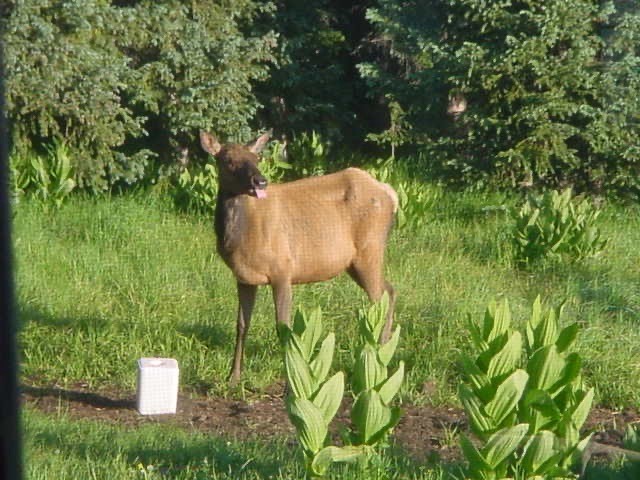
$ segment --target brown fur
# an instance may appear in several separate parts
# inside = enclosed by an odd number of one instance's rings
[[[362,170],[351,168],[332,174],[266,187],[266,198],[256,198],[253,186],[262,178],[257,167],[258,159],[256,153],[267,140],[263,137],[250,146],[221,145],[211,135],[202,133],[201,138],[204,149],[216,157],[220,180],[215,226],[218,239],[218,251],[237,279],[239,304],[235,357],[230,377],[233,382],[240,378],[244,344],[254,303],[257,285],[272,285],[278,322],[290,323],[291,301],[291,285],[328,280],[346,271],[366,292],[372,301],[378,300],[385,290],[390,293],[391,304],[381,341],[387,341],[391,330],[394,298],[393,287],[383,277],[383,259],[388,234],[397,206],[397,197],[391,186],[378,182]]]

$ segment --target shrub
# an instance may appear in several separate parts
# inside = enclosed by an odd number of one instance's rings
[[[528,265],[546,258],[578,261],[598,255],[605,248],[607,241],[602,239],[600,230],[594,225],[600,213],[587,198],[580,200],[572,197],[572,190],[568,188],[562,192],[549,191],[540,196],[530,196],[520,209],[514,212],[515,225],[513,235],[515,261],[521,265]]]
[[[566,478],[572,476],[570,468],[579,461],[590,437],[580,438],[580,431],[590,410],[593,398],[593,389],[585,390],[580,377],[581,360],[578,354],[569,352],[577,333],[577,323],[560,330],[558,323],[562,308],[549,310],[545,315],[538,296],[533,305],[531,317],[526,326],[526,344],[523,357],[523,336],[510,328],[511,317],[507,301],[499,305],[490,304],[481,323],[469,319],[469,328],[474,345],[478,352],[475,358],[463,357],[462,366],[467,383],[460,385],[459,396],[469,418],[471,428],[481,441],[479,448],[466,437],[462,436],[462,450],[469,464],[469,478],[480,479],[513,477],[525,479],[544,478]]]

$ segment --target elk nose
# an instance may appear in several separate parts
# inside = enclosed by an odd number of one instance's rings
[[[268,183],[265,177],[264,177],[260,175],[257,175],[253,177],[253,181],[252,182],[254,187],[260,189],[264,189],[266,188]]]

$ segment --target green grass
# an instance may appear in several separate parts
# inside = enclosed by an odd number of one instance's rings
[[[17,271],[22,377],[25,384],[71,386],[80,383],[97,390],[108,388],[135,390],[135,360],[143,356],[171,356],[180,362],[182,390],[220,395],[240,395],[226,385],[235,335],[236,298],[234,278],[215,253],[215,240],[210,218],[176,213],[170,202],[152,191],[102,198],[73,197],[58,210],[44,209],[34,202],[22,201],[15,211],[13,233]],[[507,215],[498,206],[510,202],[500,195],[445,192],[433,209],[425,227],[417,232],[394,232],[390,241],[387,272],[399,295],[395,320],[404,328],[396,360],[403,359],[409,368],[402,394],[406,402],[453,404],[459,375],[456,364],[459,353],[470,348],[465,326],[467,315],[481,316],[491,298],[508,297],[516,321],[523,324],[538,293],[550,305],[567,299],[564,321],[581,323],[577,347],[583,357],[586,381],[596,388],[598,405],[640,407],[640,209],[608,206],[598,223],[611,241],[602,257],[580,266],[563,265],[530,271],[520,271],[511,266]],[[30,478],[63,478],[60,461],[44,447],[47,434],[54,446],[56,429],[90,429],[95,447],[72,451],[79,459],[91,457],[91,468],[106,472],[114,467],[119,474],[108,478],[141,478],[134,461],[138,451],[154,452],[160,448],[146,433],[126,433],[138,447],[118,449],[99,436],[116,434],[116,429],[63,420],[48,420],[31,413],[26,428],[31,460]],[[295,306],[322,307],[326,327],[337,332],[337,368],[351,370],[356,308],[366,304],[365,295],[347,278],[294,288]],[[245,386],[258,392],[283,377],[270,290],[262,288],[259,294],[248,342],[244,375]],[[211,465],[203,465],[206,451],[220,440],[203,438],[181,449],[185,457],[195,448],[195,459],[175,461],[196,472],[180,478],[215,478]],[[277,478],[281,459],[273,451],[258,477],[253,466],[245,477],[225,477],[227,464],[217,473],[218,478],[269,478],[265,471]],[[244,445],[230,450],[231,457],[240,451],[246,462],[251,447]],[[65,478],[92,478],[88,469],[81,476],[70,469]],[[427,381],[436,390],[426,395],[421,389]],[[107,454],[100,461],[99,448],[114,448]],[[142,463],[154,463],[151,452]],[[175,433],[177,444],[188,440]]]
[[[157,480],[169,478],[179,480],[301,479],[305,476],[301,451],[284,438],[275,438],[268,442],[228,440],[197,432],[176,429],[167,425],[150,424],[136,429],[129,429],[88,420],[72,420],[63,413],[49,418],[36,411],[27,410],[24,416],[24,427],[27,432],[25,450],[27,478],[34,480],[76,480],[80,479]],[[388,451],[377,462],[366,469],[357,465],[333,466],[330,478],[348,480],[363,479],[389,479],[441,480],[445,478],[445,471],[439,466],[421,465],[413,462],[400,452]]]

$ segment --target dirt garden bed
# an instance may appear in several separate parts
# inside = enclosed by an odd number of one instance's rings
[[[253,394],[245,400],[184,394],[179,397],[176,415],[142,416],[135,410],[135,397],[130,393],[111,391],[94,392],[80,385],[66,390],[55,386],[22,386],[22,403],[45,413],[65,413],[72,418],[97,420],[129,427],[134,427],[155,422],[168,424],[188,430],[211,433],[229,439],[267,439],[276,436],[293,436],[293,429],[287,418],[282,397],[282,384],[274,386],[261,394]],[[395,444],[406,451],[418,461],[437,459],[445,461],[455,461],[460,458],[457,434],[468,430],[464,412],[458,408],[423,405],[403,405],[403,418],[392,434]],[[640,413],[632,409],[617,411],[595,407],[589,417],[585,429],[594,432],[594,440],[602,445],[620,447],[625,427],[628,423],[640,421]],[[346,407],[336,421],[346,423],[348,419]],[[594,451],[601,454],[601,448]]]

